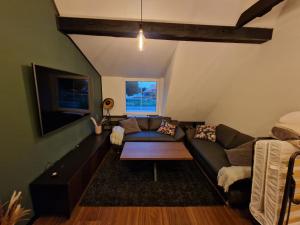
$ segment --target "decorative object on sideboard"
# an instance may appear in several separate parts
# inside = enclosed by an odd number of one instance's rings
[[[110,125],[111,120],[110,111],[114,106],[114,100],[111,98],[105,98],[102,103],[102,106],[103,110],[106,110],[105,118],[106,116],[107,120],[105,124],[106,129],[111,129],[111,123]]]
[[[0,224],[3,225],[14,225],[21,221],[22,219],[23,221],[28,214],[29,214],[30,210],[27,210],[21,207],[21,196],[22,194],[23,193],[14,191],[8,204],[0,205]],[[7,207],[5,210],[4,205],[7,205]]]
[[[95,118],[92,117],[90,118],[94,125],[95,128],[95,132],[98,136],[99,135],[102,133],[102,127],[103,123],[107,120],[104,116],[103,119],[99,122],[97,122]]]

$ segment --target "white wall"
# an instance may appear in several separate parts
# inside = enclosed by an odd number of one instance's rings
[[[161,109],[164,83],[164,79],[162,78],[158,79],[144,78],[132,78],[122,77],[106,76],[102,76],[102,83],[103,99],[108,98],[113,98],[115,102],[114,108],[110,111],[111,115],[122,115],[126,114],[126,110],[125,89],[125,81],[128,80],[135,80],[154,81],[158,81],[158,110],[159,108],[158,114],[161,114]]]
[[[243,65],[254,52],[259,51],[260,45],[233,44],[220,43],[181,42],[177,47],[175,54],[166,74],[165,81],[163,114],[174,118],[178,120],[185,120],[189,121],[196,120],[204,120],[208,114],[213,108],[217,102],[220,96],[232,81],[237,65]]]
[[[272,41],[265,44],[243,65],[239,65],[230,84],[223,93],[214,108],[206,118],[208,122],[217,124],[222,123],[228,124],[250,134],[257,136],[261,136],[268,135],[271,128],[281,115],[296,110],[300,110],[300,87],[299,89],[300,80],[300,1],[294,0],[289,0],[282,13],[274,30],[274,36]],[[244,56],[241,53],[240,57]]]

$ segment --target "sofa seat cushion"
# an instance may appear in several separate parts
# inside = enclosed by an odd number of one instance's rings
[[[230,164],[228,160],[225,152],[223,148],[220,144],[204,140],[191,139],[191,143],[192,145],[195,150],[197,155],[198,155],[208,164],[211,169],[213,173],[217,175],[219,170],[223,167],[230,166]]]
[[[177,140],[173,137],[169,135],[162,134],[155,131],[141,131],[141,132],[125,135],[124,140],[126,142],[173,142]]]

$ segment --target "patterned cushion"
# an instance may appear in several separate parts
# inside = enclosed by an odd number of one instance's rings
[[[168,135],[173,136],[175,136],[176,126],[176,125],[171,124],[165,120],[162,120],[161,125],[158,129],[157,132]]]
[[[194,138],[197,139],[208,140],[212,142],[216,142],[216,127],[211,125],[198,125],[196,128],[196,130]]]

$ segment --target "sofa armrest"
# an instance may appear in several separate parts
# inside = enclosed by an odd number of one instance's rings
[[[183,140],[183,139],[185,135],[185,133],[181,127],[177,126],[176,128],[176,132],[174,137],[176,141],[180,141]]]
[[[229,190],[227,194],[227,199],[229,204],[233,207],[240,207],[238,208],[244,207],[248,207],[250,202],[251,191],[252,183],[251,178],[247,178],[237,181],[229,187]]]

